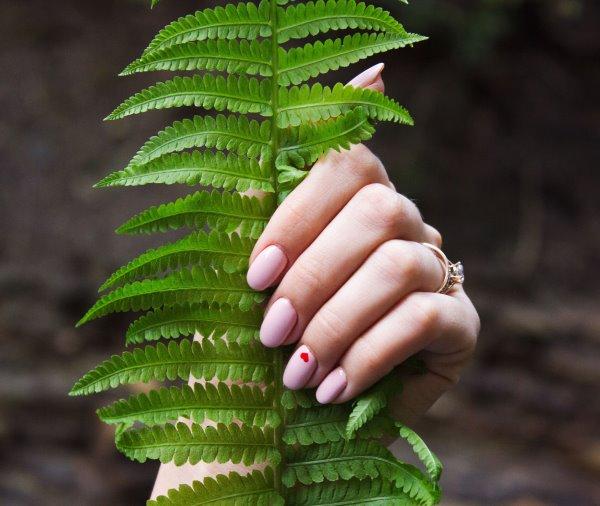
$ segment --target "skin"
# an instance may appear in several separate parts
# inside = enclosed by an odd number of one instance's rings
[[[442,264],[432,251],[420,243],[426,242],[441,247],[440,232],[424,222],[414,202],[396,191],[379,159],[365,145],[355,145],[350,150],[330,153],[316,163],[309,174],[276,211],[252,253],[250,271],[262,252],[274,245],[279,251],[279,272],[269,285],[277,286],[267,308],[283,298],[295,313],[294,324],[282,344],[308,350],[316,365],[303,386],[318,388],[330,374],[337,375],[335,394],[328,402],[341,403],[354,398],[412,355],[419,353],[428,368],[426,374],[404,377],[402,394],[393,404],[394,414],[409,425],[430,408],[441,395],[457,383],[461,372],[473,354],[480,326],[478,315],[462,286],[457,284],[447,295],[435,293],[445,279]],[[243,473],[248,468],[226,464],[200,464],[195,466],[161,465],[153,496],[164,494],[170,488],[234,469]],[[352,81],[353,85],[384,91],[382,76],[383,64],[366,70]]]

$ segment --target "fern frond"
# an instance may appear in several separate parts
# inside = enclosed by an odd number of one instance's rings
[[[198,192],[170,203],[150,208],[135,216],[117,229],[117,233],[124,234],[132,234],[162,232],[179,229],[184,227],[200,229],[207,225],[218,231],[230,233],[237,230],[240,236],[257,239],[264,229],[275,206],[273,198],[269,195],[262,199],[235,194],[214,192]]]
[[[428,447],[421,437],[408,427],[402,424],[398,423],[395,425],[398,427],[400,437],[406,440],[412,448],[414,452],[425,467],[432,481],[436,482],[440,479],[443,469],[442,463],[439,459]]]
[[[225,150],[251,158],[270,158],[270,143],[271,124],[269,119],[259,122],[255,120],[250,120],[245,116],[231,115],[227,116],[220,114],[215,117],[209,116],[195,116],[191,119],[176,122],[147,141],[130,162],[129,166],[146,164],[166,154],[182,151],[191,148],[215,148],[219,150]]]
[[[172,341],[167,345],[159,343],[155,346],[148,346],[125,352],[121,355],[115,355],[82,377],[71,390],[70,395],[75,396],[96,393],[130,383],[181,379],[187,381],[190,375],[199,378],[226,380],[253,381],[258,382],[267,380],[271,377],[272,361],[267,350],[258,345],[242,347],[235,343],[226,343],[218,339],[213,343],[206,340],[200,342],[183,340],[179,343]]]
[[[148,111],[189,106],[201,107],[208,110],[239,112],[244,113],[257,113],[263,116],[272,116],[272,111],[270,101],[271,81],[267,78],[260,81],[255,78],[248,78],[244,76],[230,76],[226,78],[220,75],[206,74],[202,76],[184,77],[176,77],[172,80],[160,83],[150,87],[136,94],[127,100],[111,113],[106,119],[113,120]]]
[[[284,500],[277,492],[274,482],[273,470],[267,467],[263,472],[255,471],[248,475],[242,476],[236,473],[231,473],[227,476],[218,474],[215,478],[205,478],[203,482],[195,481],[191,485],[183,485],[177,489],[170,490],[167,496],[160,496],[156,500],[147,502],[147,506],[197,506],[209,504],[214,504],[232,506],[283,506]]]
[[[228,341],[243,344],[258,340],[260,325],[262,321],[262,313],[258,311],[243,311],[237,307],[230,307],[226,305],[197,305],[183,304],[150,312],[132,323],[126,333],[126,344],[137,344],[146,341],[154,341],[164,338],[171,339],[193,335],[198,332],[205,337],[211,336],[215,338],[226,336]]]
[[[150,184],[170,184],[202,185],[229,190],[245,191],[252,189],[273,193],[274,189],[265,168],[260,166],[257,160],[232,154],[215,153],[194,151],[190,153],[177,153],[166,155],[147,164],[130,166],[123,170],[111,174],[95,185],[99,187],[122,186],[138,186]]]
[[[300,3],[287,7],[280,16],[279,29],[277,37],[279,43],[284,43],[291,39],[300,39],[335,30],[358,29],[366,31],[377,31],[391,33],[406,36],[407,33],[400,23],[393,18],[388,11],[378,7],[353,0],[318,0]]]
[[[268,40],[259,41],[235,40],[226,40],[220,39],[195,42],[191,42],[147,53],[129,65],[121,72],[122,76],[143,72],[156,71],[224,71],[231,74],[259,75],[267,78],[272,75],[270,60],[271,46]]]
[[[385,506],[417,506],[421,503],[412,499],[395,486],[393,482],[379,478],[373,480],[369,479],[316,483],[309,486],[296,487],[293,492],[288,495],[286,505],[291,506],[331,506],[354,505]]]
[[[341,148],[348,149],[351,145],[371,138],[374,128],[371,124],[365,111],[359,107],[338,118],[317,124],[305,124],[288,129],[283,137],[283,145],[280,151],[279,162],[285,161],[285,155],[292,155],[300,157],[305,165],[310,165],[326,152],[331,149],[340,150]]]
[[[297,449],[287,449],[287,466],[283,476],[283,481],[286,486],[290,487],[299,482],[306,485],[328,481],[334,482],[356,478],[360,480],[368,478],[374,479],[381,478],[394,481],[396,486],[412,498],[426,505],[435,505],[438,499],[435,487],[414,467],[400,462],[387,449],[377,442],[368,440],[357,440],[341,443],[334,443],[323,445],[304,447]]]
[[[182,270],[162,279],[149,279],[127,284],[100,298],[96,303],[77,324],[79,326],[110,313],[132,311],[142,311],[186,303],[223,303],[239,307],[247,310],[255,303],[260,303],[265,299],[265,295],[254,291],[249,287],[243,274],[229,274],[206,268],[194,267],[190,270]]]
[[[306,390],[289,390],[285,389],[281,398],[281,404],[285,409],[290,410],[300,407],[307,408],[315,407],[320,405],[313,395],[312,395]]]
[[[137,422],[147,425],[163,424],[184,417],[198,423],[208,420],[229,425],[235,418],[248,425],[277,427],[281,421],[278,413],[273,410],[273,389],[269,388],[263,392],[260,387],[241,386],[233,385],[229,387],[220,382],[217,386],[210,383],[203,385],[197,383],[192,387],[188,386],[164,388],[133,396],[126,400],[120,400],[97,411],[99,418],[106,423],[130,426]]]
[[[363,88],[357,88],[339,83],[332,88],[317,83],[312,86],[304,85],[300,87],[280,88],[278,125],[283,128],[289,126],[297,126],[307,122],[316,122],[338,116],[356,107],[362,107],[369,118],[385,121],[390,121],[412,125],[413,121],[409,113],[394,100],[379,92]]]
[[[130,429],[117,435],[116,440],[117,448],[129,458],[143,463],[149,459],[156,459],[163,463],[173,462],[177,467],[186,463],[195,464],[201,461],[207,463],[215,462],[222,463],[229,461],[235,464],[249,465],[260,462],[276,464],[281,460],[280,454],[273,446],[273,429],[244,426],[240,427],[234,424],[228,426],[220,424],[215,427],[204,428],[197,424],[187,425],[180,422],[175,425],[169,424],[138,429]]]
[[[221,269],[228,273],[237,273],[242,272],[248,267],[248,259],[254,245],[254,241],[247,238],[241,238],[236,234],[229,235],[214,231],[208,233],[201,231],[191,234],[176,242],[153,249],[147,251],[113,273],[101,287],[100,292],[112,287],[144,278],[159,277],[165,273],[196,265]]]
[[[270,13],[269,2],[264,0],[257,5],[251,2],[235,4],[228,4],[223,7],[208,8],[180,18],[162,29],[152,41],[144,52],[144,54],[181,44],[209,39],[218,39],[222,40],[240,38],[252,40],[259,36],[264,37],[270,36],[272,31],[269,17]]]
[[[307,44],[299,48],[293,48],[288,51],[280,49],[280,61],[281,69],[278,75],[278,83],[284,86],[292,84],[296,85],[329,71],[350,65],[375,54],[410,45],[427,39],[415,34],[357,33],[340,39],[330,39]]]

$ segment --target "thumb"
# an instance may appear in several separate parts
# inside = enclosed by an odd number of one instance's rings
[[[382,72],[384,68],[384,63],[379,63],[367,69],[352,79],[348,84],[357,87],[372,89],[383,93],[385,90],[385,86],[382,77]]]

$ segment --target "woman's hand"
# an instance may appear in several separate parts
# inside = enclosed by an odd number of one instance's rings
[[[441,235],[423,220],[417,208],[410,199],[396,192],[381,162],[363,145],[341,153],[332,152],[315,165],[307,177],[289,196],[275,213],[252,253],[247,283],[259,291],[277,284],[261,329],[261,339],[264,345],[272,347],[297,343],[296,349],[285,369],[283,381],[288,388],[318,387],[316,397],[322,403],[338,403],[352,399],[411,356],[420,352],[429,370],[425,375],[406,377],[399,413],[406,421],[423,413],[446,390],[455,383],[474,349],[479,329],[478,314],[459,284],[446,295],[435,293],[443,282],[445,271],[439,259],[423,242],[441,246]],[[382,64],[368,70],[353,80],[354,85],[383,90]]]

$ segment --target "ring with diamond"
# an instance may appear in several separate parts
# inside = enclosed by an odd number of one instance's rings
[[[423,243],[421,244],[432,251],[440,261],[445,271],[444,279],[440,287],[437,291],[437,293],[446,294],[457,284],[463,284],[465,279],[463,266],[460,261],[455,263],[450,262],[445,254],[437,247],[428,243]]]

